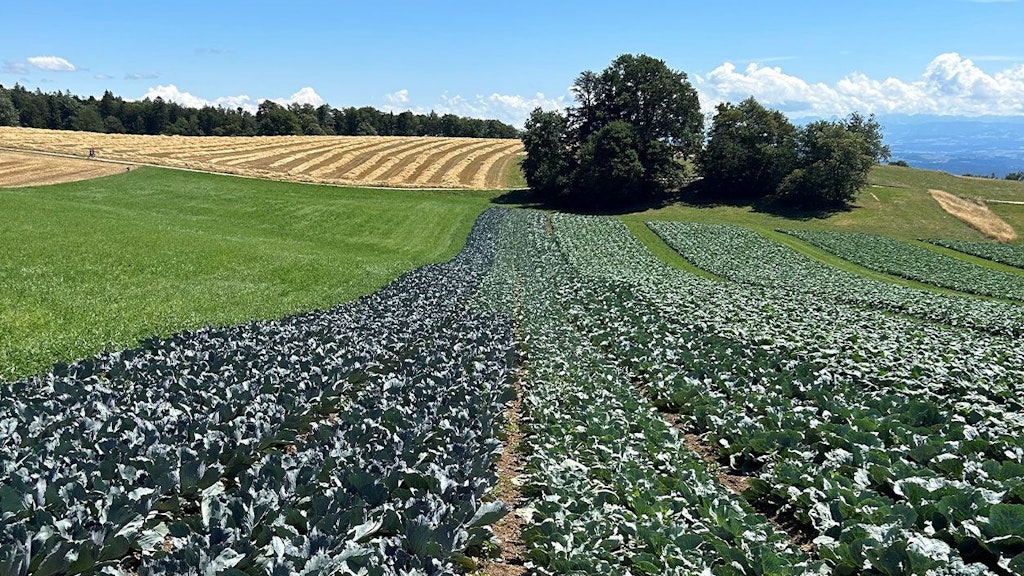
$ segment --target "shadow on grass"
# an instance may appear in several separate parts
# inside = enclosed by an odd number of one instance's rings
[[[555,203],[539,198],[531,189],[518,189],[508,191],[491,199],[493,203],[504,206],[548,210],[587,215],[623,215],[666,207],[679,200],[674,196],[657,199],[647,199],[621,206],[605,208],[597,208],[561,203]]]
[[[755,212],[768,214],[787,219],[804,221],[828,218],[836,214],[853,210],[856,206],[848,205],[820,207],[783,204],[778,202],[760,201],[724,200],[701,186],[699,181],[688,184],[674,193],[658,198],[649,198],[617,207],[600,208],[547,202],[541,199],[531,190],[527,188],[508,191],[492,199],[492,203],[512,207],[555,210],[579,214],[617,216],[640,213],[663,208],[673,205],[682,205],[694,208],[739,207],[749,207]]]
[[[837,214],[851,211],[857,206],[846,204],[821,206],[809,204],[803,204],[766,199],[723,199],[711,190],[701,186],[698,181],[679,191],[675,198],[675,202],[696,208],[713,208],[722,206],[742,208],[747,206],[756,212],[793,220],[807,221],[829,218]]]

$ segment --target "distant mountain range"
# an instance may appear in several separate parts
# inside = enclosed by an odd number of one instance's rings
[[[969,118],[934,116],[881,116],[878,119],[883,128],[884,142],[891,148],[892,160],[905,160],[911,167],[944,171],[954,174],[994,175],[1002,179],[1008,172],[1024,171],[1024,117],[991,117]]]

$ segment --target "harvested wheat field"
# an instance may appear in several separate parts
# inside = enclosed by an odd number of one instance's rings
[[[93,133],[0,127],[0,147],[49,152],[86,157],[91,148],[103,159],[282,180],[349,185],[427,188],[499,189],[508,187],[508,175],[517,158],[524,153],[520,140],[499,139],[424,137],[329,136],[219,137],[152,136]]]
[[[932,198],[936,200],[945,211],[961,220],[988,236],[1000,242],[1011,242],[1019,238],[1016,232],[1010,225],[995,214],[982,202],[977,202],[956,196],[940,190],[928,190]]]
[[[0,187],[18,187],[68,182],[89,179],[125,171],[126,165],[34,153],[15,152],[0,150]]]

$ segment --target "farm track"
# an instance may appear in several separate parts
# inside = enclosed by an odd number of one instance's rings
[[[124,170],[124,166],[75,158],[68,158],[37,154],[3,151],[0,155],[0,187],[15,187],[41,185],[80,180],[116,174]]]
[[[92,133],[1,127],[0,148],[60,154],[85,159],[92,148],[104,160],[271,179],[354,186],[460,189],[499,189],[507,187],[505,180],[509,163],[524,152],[519,140],[429,137],[323,136],[228,137],[149,136]]]

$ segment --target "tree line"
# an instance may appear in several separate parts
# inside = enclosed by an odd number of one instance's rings
[[[17,84],[9,90],[0,85],[0,126],[12,126],[111,133],[200,136],[309,135],[449,136],[454,137],[519,138],[519,130],[498,120],[462,117],[451,114],[417,114],[407,111],[396,114],[367,106],[336,109],[326,104],[319,106],[293,103],[286,106],[267,100],[260,103],[255,114],[243,109],[209,106],[194,108],[156,98],[129,102],[107,90],[100,99],[93,96],[84,98],[62,91],[45,93],[37,89],[32,92]]]
[[[669,196],[695,175],[701,177],[695,188],[708,202],[745,203],[815,209],[835,207],[849,203],[866,183],[871,167],[889,157],[889,150],[882,142],[880,127],[872,115],[866,118],[856,113],[839,121],[819,120],[797,128],[779,111],[767,109],[751,97],[738,104],[724,103],[718,106],[706,133],[697,95],[684,72],[672,70],[663,62],[647,55],[620,55],[601,74],[585,70],[571,86],[576,104],[564,112],[535,109],[528,119],[522,139],[527,153],[522,165],[526,180],[539,199],[558,206],[591,211],[622,208]]]

